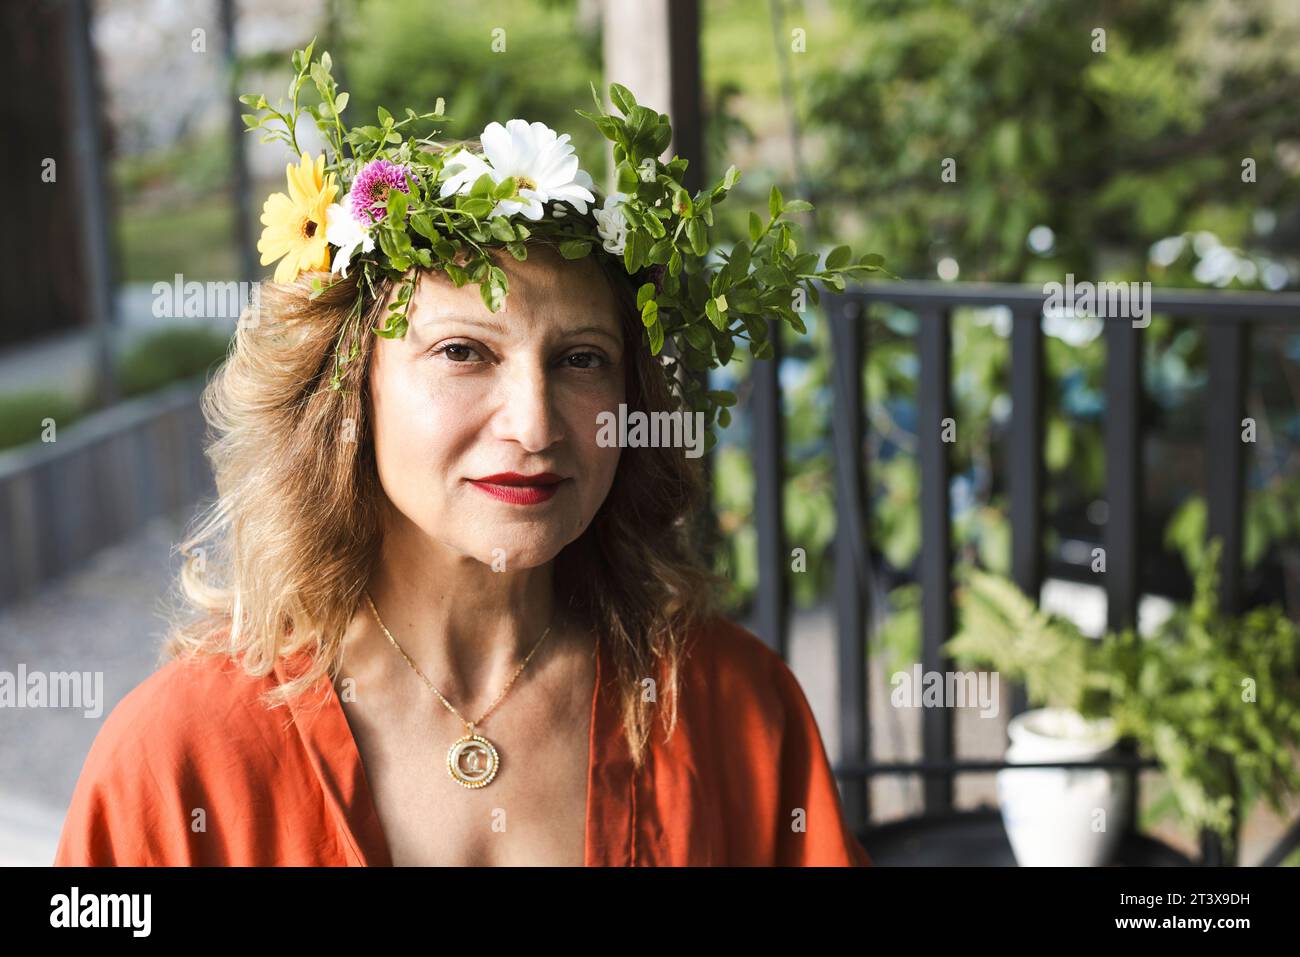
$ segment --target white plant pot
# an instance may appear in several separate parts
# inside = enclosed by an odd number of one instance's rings
[[[1126,772],[1114,770],[1043,769],[999,770],[996,783],[1003,820],[1017,863],[1021,866],[1103,866],[1111,861],[1122,832],[1130,795]],[[1044,761],[1085,761],[1115,756],[1117,737],[1111,720],[1087,720],[1075,711],[1060,709],[1033,709],[1012,718],[1007,729],[1011,742],[1005,757],[1011,764]]]

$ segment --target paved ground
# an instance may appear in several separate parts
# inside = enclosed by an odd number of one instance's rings
[[[104,673],[104,713],[154,669],[165,626],[164,615],[177,562],[171,551],[183,528],[179,518],[158,520],[129,541],[104,552],[77,573],[51,585],[32,600],[0,611],[0,669],[14,671],[21,662],[30,669],[100,671]],[[63,817],[83,761],[103,718],[87,719],[80,711],[0,709],[0,865],[45,865],[52,859]],[[832,760],[838,752],[834,637],[829,609],[797,614],[792,629],[790,660],[813,709]],[[880,760],[916,758],[920,750],[920,709],[896,709],[889,705],[890,687],[878,668],[872,674],[871,723],[873,754]],[[981,719],[975,709],[956,709],[955,734],[959,753],[968,757],[999,757],[1005,747],[1006,700],[998,718]],[[919,786],[915,780],[891,777],[872,784],[873,819],[886,820],[920,812]],[[1282,831],[1280,820],[1260,811],[1247,822],[1243,855],[1246,864],[1258,860]],[[956,803],[963,808],[996,801],[992,774],[978,774],[959,778]],[[1158,827],[1157,835],[1190,853],[1195,847],[1173,827]],[[1143,794],[1148,802],[1159,791],[1157,779],[1148,775]]]
[[[30,670],[103,672],[104,715],[90,719],[80,711],[47,708],[36,710],[0,709],[0,864],[46,864],[52,859],[63,817],[83,761],[103,718],[115,703],[152,671],[166,623],[161,615],[174,564],[169,552],[181,529],[176,519],[159,519],[131,540],[101,553],[79,572],[52,585],[30,600],[0,611],[0,669],[13,672],[21,662]]]

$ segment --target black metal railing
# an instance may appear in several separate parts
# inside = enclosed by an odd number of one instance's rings
[[[867,463],[864,451],[864,398],[861,385],[869,305],[886,304],[911,310],[919,319],[918,435],[922,537],[918,574],[922,595],[922,669],[928,672],[950,670],[940,650],[952,634],[952,545],[949,502],[950,461],[940,422],[950,414],[951,321],[954,307],[1004,307],[1010,310],[1012,422],[1007,446],[1012,578],[1029,595],[1038,596],[1043,580],[1043,290],[1028,286],[894,281],[824,295],[832,349],[832,417],[837,529],[834,544],[834,611],[838,645],[840,746],[837,766],[848,821],[860,835],[870,830],[869,779],[884,774],[918,775],[922,778],[924,816],[951,813],[955,775],[995,771],[1010,765],[1003,761],[966,761],[955,758],[951,709],[922,710],[922,760],[879,764],[870,760],[866,633],[870,570],[867,529]],[[1150,314],[1205,321],[1208,326],[1207,535],[1223,537],[1219,590],[1224,611],[1237,611],[1241,598],[1244,451],[1239,432],[1244,409],[1249,329],[1254,322],[1300,322],[1300,294],[1228,293],[1153,289]],[[1103,542],[1107,565],[1104,583],[1110,628],[1134,626],[1142,583],[1140,574],[1142,329],[1127,320],[1107,319],[1104,329],[1106,354],[1104,447],[1107,512]],[[765,642],[786,656],[789,606],[784,572],[787,550],[783,539],[781,393],[776,358],[755,363],[751,395],[755,462],[755,510],[760,578],[755,605],[756,628]],[[1116,760],[1067,765],[1128,768],[1132,795],[1129,829],[1136,830],[1137,771],[1155,765],[1126,752]],[[1236,839],[1227,846],[1202,834],[1202,860],[1208,864],[1234,861]],[[1023,689],[1014,689],[1012,713],[1025,710]],[[1283,844],[1294,848],[1300,837],[1294,828]]]

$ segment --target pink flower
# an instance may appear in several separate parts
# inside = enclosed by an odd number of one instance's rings
[[[352,185],[350,193],[353,212],[359,217],[363,215],[373,224],[384,217],[389,193],[395,188],[410,194],[409,170],[404,166],[382,159],[376,159],[367,164],[358,174]]]

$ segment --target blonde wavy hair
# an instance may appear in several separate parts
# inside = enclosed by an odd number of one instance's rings
[[[213,435],[208,450],[218,493],[179,547],[185,556],[178,588],[184,609],[163,644],[162,660],[195,655],[225,655],[239,660],[249,675],[265,676],[279,657],[308,652],[311,667],[266,695],[267,707],[277,707],[340,670],[343,638],[379,555],[383,495],[375,463],[368,403],[369,368],[376,323],[392,283],[381,284],[351,339],[357,350],[340,392],[329,389],[337,339],[355,299],[357,276],[337,282],[310,299],[312,273],[288,285],[263,283],[257,320],[246,310],[227,358],[206,388],[201,405]],[[667,736],[677,725],[678,666],[688,635],[712,614],[717,579],[702,566],[695,549],[694,519],[702,499],[701,460],[688,460],[681,448],[624,448],[611,490],[588,529],[555,559],[556,598],[607,642],[616,669],[623,728],[638,768],[648,741],[655,703],[642,700],[641,681],[655,674],[663,695],[661,716]],[[626,400],[629,410],[670,411],[674,405],[663,366],[644,347],[632,280],[599,253],[596,259],[615,292],[625,343]]]

